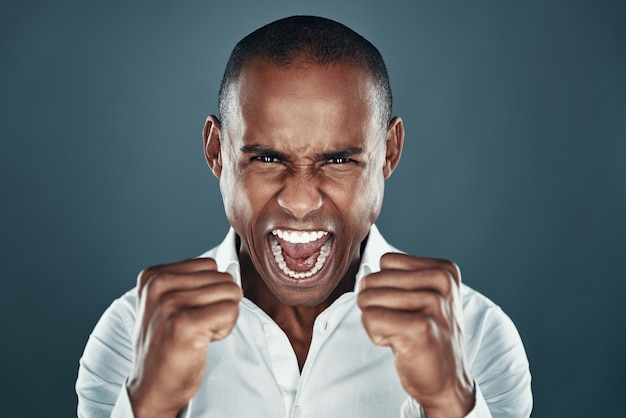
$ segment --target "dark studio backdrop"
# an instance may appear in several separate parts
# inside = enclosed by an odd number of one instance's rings
[[[134,285],[137,272],[148,265],[192,257],[219,243],[227,230],[217,183],[203,161],[200,132],[206,115],[217,112],[217,92],[229,51],[242,36],[271,20],[293,14],[320,14],[343,22],[376,44],[387,61],[395,99],[395,113],[403,117],[408,132],[401,166],[387,183],[386,201],[378,225],[391,242],[410,253],[454,259],[462,268],[464,281],[500,304],[516,323],[524,340],[532,370],[536,417],[618,416],[623,413],[626,341],[624,322],[626,219],[626,6],[620,1],[431,2],[387,1],[230,2],[116,1],[2,1],[0,8],[0,123],[1,241],[0,324],[0,415],[4,417],[75,417],[74,383],[80,356],[91,329],[110,302]]]

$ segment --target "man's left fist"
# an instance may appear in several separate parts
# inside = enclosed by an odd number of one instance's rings
[[[362,321],[369,336],[376,345],[391,347],[400,381],[407,393],[420,403],[428,417],[463,417],[474,407],[474,392],[473,383],[466,369],[465,360],[465,341],[463,335],[463,317],[460,290],[461,280],[460,271],[454,263],[445,260],[431,259],[396,253],[387,253],[380,258],[381,271],[361,278],[358,306],[362,309]]]

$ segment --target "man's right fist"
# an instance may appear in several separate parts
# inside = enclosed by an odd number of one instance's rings
[[[139,274],[137,287],[138,291],[134,366],[129,380],[128,391],[136,418],[159,418],[163,417],[174,418],[184,408],[200,387],[205,371],[209,343],[227,337],[235,325],[239,313],[238,304],[242,296],[242,291],[229,274],[218,272],[216,262],[209,258],[200,258],[148,268]]]

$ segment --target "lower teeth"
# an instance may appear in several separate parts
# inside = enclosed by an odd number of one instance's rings
[[[304,272],[296,272],[287,267],[286,263],[282,254],[282,249],[276,240],[274,239],[271,244],[272,252],[274,254],[275,260],[279,268],[287,275],[296,279],[308,278],[315,274],[322,269],[330,252],[331,244],[331,240],[327,240],[320,249],[320,252],[314,266],[311,270]]]

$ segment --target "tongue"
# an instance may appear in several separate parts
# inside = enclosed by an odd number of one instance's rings
[[[287,256],[293,259],[299,259],[304,260],[319,252],[319,251],[322,246],[330,237],[328,234],[320,239],[307,243],[291,243],[276,237],[279,244],[282,248],[283,252],[283,256]]]
[[[312,270],[315,265],[317,258],[318,252],[315,252],[309,256],[305,258],[299,258],[295,259],[285,254],[283,254],[284,261],[289,269],[296,272],[306,272]]]

